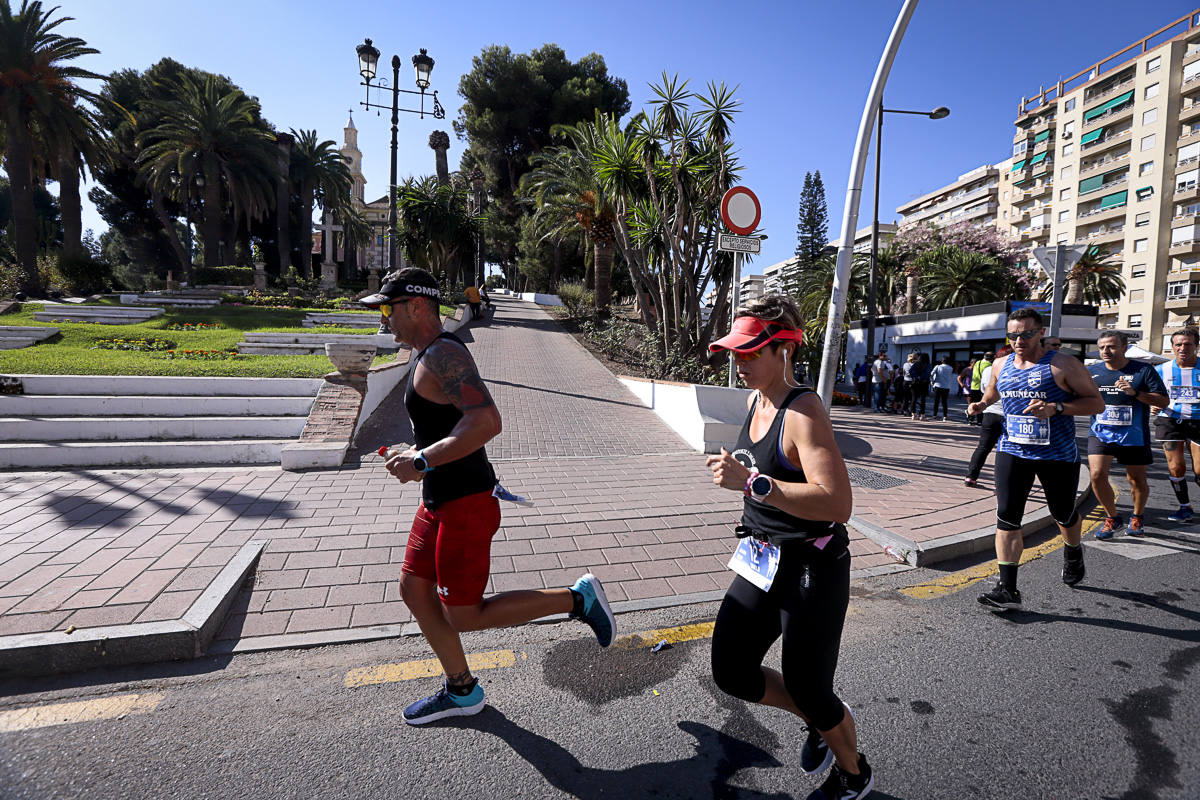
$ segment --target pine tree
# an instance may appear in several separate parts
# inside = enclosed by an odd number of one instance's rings
[[[814,173],[806,172],[799,205],[799,217],[797,227],[797,243],[794,256],[794,262],[785,270],[783,279],[785,290],[791,293],[800,282],[800,275],[809,270],[818,258],[828,239],[828,214],[823,183],[819,170]]]

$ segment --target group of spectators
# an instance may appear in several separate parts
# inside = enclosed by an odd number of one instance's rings
[[[931,366],[931,359],[927,353],[913,352],[901,364],[893,364],[886,352],[880,352],[876,358],[867,357],[854,369],[853,376],[860,404],[879,413],[905,414],[916,420],[929,420],[927,403],[931,392],[934,399],[932,418],[937,419],[940,406],[943,422],[948,418],[948,397],[956,384],[955,371],[949,355],[936,366]]]

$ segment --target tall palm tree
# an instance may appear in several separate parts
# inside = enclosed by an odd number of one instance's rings
[[[301,255],[305,277],[311,277],[312,270],[311,257],[313,237],[311,221],[315,207],[319,205],[323,211],[338,209],[349,201],[352,188],[352,178],[345,158],[339,151],[335,142],[331,140],[318,141],[316,130],[291,130],[293,140],[289,173],[300,198],[301,208]]]
[[[205,267],[214,267],[222,264],[221,235],[226,202],[231,208],[233,217],[242,216],[247,224],[273,207],[275,197],[274,182],[278,171],[274,134],[257,121],[258,104],[238,89],[223,90],[215,76],[208,76],[202,84],[185,76],[173,86],[174,100],[161,105],[162,122],[138,137],[144,151],[137,161],[144,175],[153,188],[176,197],[188,194],[193,183],[199,188],[203,204],[202,224]]]
[[[410,261],[436,275],[443,275],[453,283],[464,279],[465,255],[473,252],[478,221],[469,211],[467,188],[457,183],[439,184],[436,175],[420,179],[409,179],[399,189],[397,203],[399,241]]]
[[[97,99],[95,95],[77,86],[74,81],[85,78],[104,79],[99,75],[67,63],[83,56],[99,53],[82,39],[54,33],[54,29],[73,18],[52,16],[57,9],[43,11],[41,0],[23,0],[15,15],[8,0],[0,0],[0,119],[3,123],[5,168],[11,184],[16,259],[21,271],[21,290],[37,294],[41,289],[37,269],[36,213],[34,205],[33,168],[35,153],[33,127],[40,124],[44,129],[52,127],[67,102]]]
[[[1125,293],[1125,284],[1121,273],[1122,265],[1118,262],[1111,260],[1112,254],[1102,246],[1097,245],[1089,248],[1082,258],[1073,266],[1068,275],[1068,285],[1064,303],[1073,304],[1085,303],[1093,305],[1119,301]],[[1048,286],[1045,292],[1048,296],[1051,290]]]
[[[977,252],[947,246],[936,248],[937,257],[928,259],[923,268],[922,278],[923,292],[926,308],[934,310],[986,303],[1005,299],[1010,281],[1008,268],[997,258]]]
[[[56,125],[48,129],[45,142],[52,158],[52,174],[59,184],[59,203],[61,208],[64,238],[61,259],[67,262],[77,262],[85,256],[82,244],[82,207],[80,189],[81,178],[85,176],[88,165],[95,166],[108,158],[107,136],[102,130],[99,117],[90,109],[79,104],[75,98],[64,97]]]

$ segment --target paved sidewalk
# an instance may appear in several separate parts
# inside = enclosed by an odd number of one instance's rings
[[[244,544],[256,539],[267,542],[256,572],[237,598],[216,643],[228,650],[395,635],[411,617],[397,595],[397,578],[418,489],[392,480],[372,451],[380,445],[408,441],[412,430],[396,397],[383,407],[385,422],[364,431],[354,461],[341,469],[297,474],[273,468],[9,473],[0,489],[0,636],[178,619]],[[617,607],[684,602],[716,596],[727,585],[732,526],[739,517],[741,497],[713,486],[702,455],[694,452],[537,306],[499,298],[495,318],[463,331],[502,412],[506,429],[488,450],[505,487],[538,502],[533,509],[505,505],[503,525],[493,544],[491,590],[564,586],[589,569],[601,577]],[[833,416],[850,465],[868,483],[879,473],[909,482],[884,490],[855,486],[856,516],[867,523],[916,538],[988,524],[995,513],[990,491],[960,487],[961,475],[977,430],[960,424],[918,423],[839,408]],[[897,568],[878,543],[855,531],[851,544],[857,576]]]

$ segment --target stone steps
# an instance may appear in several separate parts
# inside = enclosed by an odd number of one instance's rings
[[[158,307],[144,307],[52,304],[46,303],[43,310],[34,312],[34,320],[41,322],[86,322],[115,325],[140,323],[164,314],[165,309]]]
[[[136,441],[128,442],[81,441],[60,441],[41,443],[8,443],[0,447],[0,469],[33,469],[101,467],[212,465],[262,465],[280,463],[282,447],[294,443],[293,439]]]
[[[362,313],[332,313],[310,312],[302,322],[302,327],[314,327],[324,324],[335,324],[339,326],[346,327],[369,329],[378,329],[380,324],[381,316],[378,312]]]
[[[177,417],[184,413],[196,417],[243,417],[306,416],[312,405],[314,395],[309,397],[231,396],[225,397],[183,398],[176,396],[33,395],[0,395],[0,415],[12,417],[65,416],[112,417]]]
[[[254,355],[325,355],[325,343],[343,343],[373,345],[377,348],[377,352],[395,352],[400,346],[391,334],[348,334],[326,333],[300,334],[284,333],[245,333],[245,341],[238,344],[239,353]]]
[[[307,416],[158,416],[152,417],[130,416],[43,416],[36,417],[0,417],[0,441],[16,442],[81,441],[205,439],[213,440],[298,438],[303,429]]]
[[[36,344],[38,340],[30,338],[19,338],[10,336],[8,337],[0,337],[0,350],[9,350],[22,349]]]

